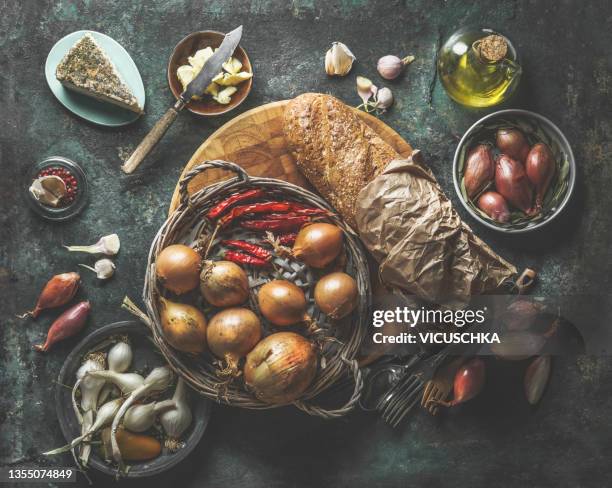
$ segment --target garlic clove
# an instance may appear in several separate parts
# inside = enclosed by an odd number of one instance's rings
[[[97,261],[96,262],[93,267],[83,264],[79,264],[79,265],[96,273],[98,279],[104,280],[113,277],[116,267],[114,263],[108,258],[104,258]]]
[[[375,96],[378,90],[376,86],[372,82],[370,79],[361,76],[357,76],[356,81],[357,87],[357,91],[367,111],[367,107],[369,106],[369,99],[373,96]]]
[[[325,58],[325,69],[327,74],[331,76],[344,76],[349,73],[356,58],[347,46],[340,42],[333,42],[331,47],[327,52]]]
[[[375,105],[377,109],[382,110],[383,112],[387,109],[392,105],[394,100],[392,92],[389,88],[384,87],[377,91],[376,97],[376,101]]]
[[[62,199],[66,196],[67,192],[66,184],[60,177],[53,175],[39,177],[33,181],[29,189],[30,192],[36,200],[45,205],[57,207]]]

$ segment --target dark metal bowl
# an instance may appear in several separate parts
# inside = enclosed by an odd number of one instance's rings
[[[460,140],[454,156],[453,167],[453,178],[456,191],[462,204],[471,215],[482,224],[492,229],[505,233],[522,233],[529,232],[544,226],[556,218],[567,205],[574,190],[576,175],[576,164],[570,144],[558,127],[546,117],[530,111],[517,109],[508,109],[492,113],[480,119],[469,128]],[[509,126],[515,127],[522,130],[528,139],[539,142],[544,142],[550,147],[557,162],[557,174],[555,178],[560,178],[560,167],[566,168],[567,172],[563,180],[557,188],[558,192],[550,199],[551,188],[547,193],[542,214],[534,218],[525,218],[518,223],[500,223],[491,219],[475,206],[474,202],[468,201],[463,186],[463,168],[468,152],[472,146],[480,142],[488,141],[493,142],[490,137],[497,128]]]
[[[59,374],[56,390],[56,410],[62,432],[68,443],[80,434],[80,427],[73,411],[71,399],[71,390],[65,386],[72,386],[76,380],[76,373],[82,362],[83,356],[110,337],[117,335],[128,335],[134,352],[134,358],[131,370],[147,370],[166,364],[162,356],[157,352],[147,328],[142,323],[135,321],[123,321],[104,326],[89,335],[74,348],[67,358]],[[200,441],[208,424],[211,412],[210,401],[191,391],[190,400],[193,416],[192,424],[184,436],[185,446],[173,454],[164,448],[161,455],[149,461],[131,463],[126,478],[141,478],[156,475],[171,468],[187,457]],[[103,460],[94,448],[89,462],[90,466],[110,476],[116,476],[116,468]]]

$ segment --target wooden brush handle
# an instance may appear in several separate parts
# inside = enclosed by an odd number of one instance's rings
[[[167,110],[165,114],[158,120],[151,130],[134,151],[127,161],[123,164],[122,169],[126,174],[133,173],[140,164],[161,139],[175,120],[179,112],[184,106],[183,102],[179,99],[175,105]]]

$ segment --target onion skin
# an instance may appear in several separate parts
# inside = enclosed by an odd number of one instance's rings
[[[480,144],[475,147],[470,151],[466,160],[464,174],[464,185],[469,198],[474,198],[493,181],[495,174],[495,166],[490,145]]]
[[[200,290],[205,300],[212,305],[218,307],[227,307],[240,305],[248,300],[249,296],[249,286],[248,277],[246,273],[241,267],[234,263],[229,261],[206,261],[200,274]]]
[[[537,143],[530,150],[526,158],[526,171],[528,179],[534,187],[536,195],[535,202],[535,210],[539,213],[542,209],[543,202],[556,171],[556,163],[553,154],[547,145],[542,143]]]
[[[340,272],[335,272],[325,276],[319,280],[315,287],[314,294],[314,298],[317,305],[321,311],[333,319],[337,320],[347,316],[354,310],[358,302],[358,289],[356,281],[346,273]]]
[[[206,319],[201,311],[195,307],[185,304],[173,302],[162,297],[159,298],[161,310],[160,312],[162,327],[162,331],[165,338],[171,346],[180,351],[193,354],[200,354],[206,350],[207,338],[207,323]]]
[[[334,225],[327,223],[315,223],[306,226],[301,229],[298,234],[293,249],[293,255],[299,260],[312,267],[320,269],[331,263],[341,253],[343,242],[343,235],[341,229]]]
[[[503,196],[496,192],[492,191],[489,191],[482,194],[479,198],[477,203],[478,207],[492,219],[502,223],[507,223],[510,218],[510,213],[506,201]]]
[[[261,313],[266,319],[274,325],[283,327],[293,325],[307,320],[306,310],[307,304],[304,292],[294,284],[285,280],[274,280],[267,283],[261,287],[258,293],[258,302]]]
[[[261,324],[257,315],[247,308],[229,308],[218,313],[210,319],[207,330],[207,341],[209,349],[215,357],[226,361],[226,367],[220,371],[220,376],[236,376],[240,374],[238,367],[239,360],[247,355],[256,345],[260,341],[262,333]]]
[[[512,128],[508,128],[504,129],[499,129],[496,134],[496,144],[501,152],[518,161],[524,163],[530,150],[529,145],[524,135],[520,130]]]
[[[43,345],[35,345],[34,350],[41,352],[45,352],[49,350],[53,344],[77,334],[84,326],[91,309],[89,301],[83,301],[73,306],[60,315],[52,324],[48,331],[46,340]]]
[[[315,346],[309,341],[300,335],[292,332],[280,332],[271,335],[262,340],[247,356],[244,371],[245,383],[261,401],[272,404],[286,404],[297,400],[311,384],[317,372],[317,356]]]
[[[193,249],[185,245],[179,244],[167,246],[156,258],[156,271],[157,277],[166,289],[178,295],[188,292],[196,288],[199,282],[200,264],[201,259],[199,254]]]
[[[533,197],[533,191],[522,163],[503,154],[497,160],[495,176],[495,184],[497,190],[510,204],[529,215],[531,212]]]

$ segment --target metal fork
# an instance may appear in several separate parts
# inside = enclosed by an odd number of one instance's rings
[[[407,414],[418,402],[425,383],[431,380],[437,368],[448,355],[448,351],[443,350],[423,361],[422,365],[416,369],[414,373],[405,375],[397,384],[393,386],[377,405],[377,409],[381,414],[383,419],[393,427],[397,426]]]
[[[454,378],[457,371],[466,359],[463,355],[452,359],[448,362],[439,366],[435,372],[431,380],[426,383],[421,402],[421,406],[427,410],[432,415],[437,415],[440,406],[435,402],[445,400],[449,395],[453,389]]]

